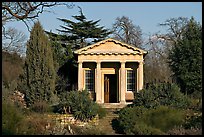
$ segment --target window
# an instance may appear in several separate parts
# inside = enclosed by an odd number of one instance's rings
[[[93,92],[94,90],[94,85],[95,87],[94,82],[94,70],[85,70],[85,88],[89,91]]]
[[[136,84],[135,71],[134,70],[127,70],[127,91],[135,91],[135,82]]]

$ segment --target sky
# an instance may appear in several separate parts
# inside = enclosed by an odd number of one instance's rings
[[[59,6],[51,9],[55,13],[44,12],[39,16],[39,20],[46,31],[50,31],[57,33],[56,29],[60,28],[59,26],[64,24],[56,18],[62,18],[69,19],[75,21],[72,17],[74,15],[79,15],[79,10],[77,6],[81,7],[84,15],[86,16],[87,20],[93,20],[95,21],[100,19],[99,26],[103,26],[107,29],[111,29],[114,22],[117,17],[127,16],[131,21],[132,19],[133,24],[140,27],[142,31],[143,37],[147,37],[150,33],[151,34],[158,32],[165,33],[167,29],[158,25],[160,23],[164,23],[168,19],[172,18],[185,17],[189,18],[194,17],[195,20],[202,23],[202,2],[73,2],[75,6],[71,9],[66,8],[66,6]],[[29,39],[29,32],[26,27],[24,23],[15,21],[17,22],[8,23],[7,26],[14,27],[20,31],[24,32]]]

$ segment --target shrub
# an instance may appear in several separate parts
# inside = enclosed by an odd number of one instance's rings
[[[20,124],[23,119],[23,115],[20,111],[19,108],[18,108],[13,104],[9,102],[3,101],[2,104],[2,135],[14,135],[18,133],[17,131],[21,128]]]
[[[146,124],[142,122],[139,123],[134,126],[135,127],[130,130],[132,130],[131,133],[133,133],[135,135],[164,135],[164,131],[163,133],[160,129],[151,127],[152,126],[149,126]]]
[[[31,106],[31,110],[35,111],[33,112],[42,113],[51,112],[52,109],[51,108],[47,102],[45,101],[39,101],[37,102],[36,102]]]
[[[121,111],[119,112],[119,116],[118,120],[119,122],[119,127],[121,127],[122,128],[124,133],[127,134],[146,135],[161,135],[163,134],[167,131],[175,126],[180,125],[184,122],[185,118],[183,111],[170,108],[163,106],[157,107],[153,109],[148,109],[144,107],[135,106],[133,107],[128,107],[121,109]]]
[[[146,118],[145,123],[150,126],[161,130],[161,131],[165,132],[174,127],[180,125],[182,125],[185,119],[184,111],[179,110],[177,109],[173,109],[165,106],[161,106],[154,109],[152,109],[147,112],[145,116]]]
[[[161,83],[157,84],[153,84],[146,89],[141,90],[139,93],[135,93],[135,98],[133,102],[134,105],[137,106],[143,106],[147,108],[154,108],[160,105],[168,106],[172,106],[178,108],[187,108],[189,105],[191,100],[185,95],[184,94],[180,92],[180,89],[176,84],[172,83],[173,84],[167,83]]]
[[[102,108],[102,107],[98,105],[98,111],[97,111],[99,118],[100,119],[106,116],[107,112],[105,108]]]
[[[122,131],[127,134],[131,134],[132,132],[132,128],[140,122],[139,120],[141,119],[147,109],[143,107],[136,107],[130,108],[131,107],[126,107],[122,109],[119,112],[119,117],[118,119],[119,123],[119,127],[124,130]]]
[[[202,114],[200,115],[194,115],[189,118],[184,125],[185,128],[188,129],[195,128],[202,129]]]
[[[63,112],[64,107],[72,113],[76,119],[78,119],[82,121],[87,121],[91,119],[96,116],[99,112],[99,105],[92,101],[89,95],[89,94],[90,93],[85,90],[81,91],[70,91],[69,93],[65,94],[62,95],[61,98],[64,97],[64,99],[62,99],[58,106],[58,110],[62,112]]]

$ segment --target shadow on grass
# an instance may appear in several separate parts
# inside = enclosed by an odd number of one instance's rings
[[[115,130],[115,133],[120,134],[126,134],[122,131],[124,130],[119,126],[119,122],[117,118],[116,118],[112,120],[111,123],[113,130]]]

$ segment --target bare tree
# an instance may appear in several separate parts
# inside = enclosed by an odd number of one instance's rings
[[[9,28],[5,31],[5,35],[2,35],[2,50],[8,52],[14,52],[20,54],[24,54],[25,52],[25,47],[26,37],[24,33],[20,31],[16,30],[18,29],[12,28],[11,27]]]
[[[127,17],[125,16],[120,17],[122,18],[117,17],[116,20],[116,22],[114,23],[112,28],[114,33],[113,34],[115,39],[122,41],[126,43],[137,47],[141,47],[142,43],[142,31],[140,27],[133,24],[131,20]]]
[[[166,47],[166,41],[160,38],[159,38],[154,34],[150,36],[149,37],[148,42],[145,44],[148,45],[148,53],[145,58],[144,73],[144,79],[145,83],[160,82],[172,82],[172,78],[171,77],[172,73],[169,67],[167,57],[168,57],[168,53]]]
[[[188,18],[184,17],[180,17],[176,18],[172,18],[168,19],[163,23],[160,23],[159,26],[164,27],[168,28],[167,29],[167,33],[165,34],[154,34],[159,38],[165,40],[167,45],[169,46],[169,49],[171,49],[172,45],[175,45],[176,44],[178,40],[182,38],[182,34],[184,31],[188,22]]]
[[[19,20],[24,22],[28,29],[28,30],[30,29],[28,25],[27,26],[27,22],[32,21],[33,21],[39,17],[39,13],[40,14],[46,11],[48,12],[51,12],[48,10],[46,10],[46,8],[48,9],[56,6],[63,5],[67,6],[69,8],[73,7],[75,5],[65,2],[2,2],[2,27],[4,30],[4,26],[6,23],[7,22],[16,20],[19,21]]]

